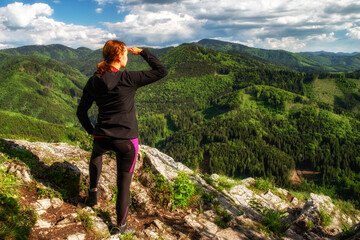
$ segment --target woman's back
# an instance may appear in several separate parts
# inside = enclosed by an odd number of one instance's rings
[[[160,61],[145,48],[139,53],[148,63],[152,69],[148,71],[120,71],[113,69],[109,72],[105,72],[101,73],[97,72],[89,79],[84,89],[82,98],[78,107],[77,115],[82,125],[89,134],[93,134],[101,136],[107,136],[117,138],[136,138],[138,135],[138,129],[135,108],[135,93],[138,88],[154,82],[162,78],[167,75],[167,71]],[[98,118],[94,129],[88,117],[87,112],[95,100],[99,110]]]

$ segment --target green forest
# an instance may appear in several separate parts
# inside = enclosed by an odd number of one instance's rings
[[[326,56],[308,58],[306,54],[299,54],[250,48],[241,45],[209,40],[162,49],[151,49],[161,60],[170,72],[166,78],[138,90],[136,100],[141,144],[155,147],[188,166],[203,173],[217,173],[239,178],[250,176],[267,178],[280,186],[303,189],[318,188],[336,197],[340,197],[353,201],[360,208],[360,68],[355,56],[348,56],[348,65],[340,65],[341,59],[326,60]],[[101,61],[101,51],[83,48],[73,49],[58,45],[30,46],[0,51],[0,63],[2,75],[0,100],[2,137],[14,137],[41,140],[40,129],[47,129],[43,141],[68,141],[78,145],[89,140],[81,129],[74,113],[83,87],[95,68],[97,62]],[[293,170],[305,170],[313,172],[315,177],[299,186],[292,183],[290,177]],[[141,70],[149,68],[140,57],[129,55],[128,70]],[[93,123],[96,118],[96,108],[90,110]],[[15,123],[25,127],[15,131]]]

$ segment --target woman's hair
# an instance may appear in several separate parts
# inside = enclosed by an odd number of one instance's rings
[[[105,72],[111,72],[112,68],[111,63],[115,61],[119,55],[125,52],[127,47],[126,48],[126,44],[120,41],[116,40],[110,40],[105,43],[102,53],[103,55],[104,61],[101,62],[97,64],[97,68],[96,73],[98,73],[102,74]]]

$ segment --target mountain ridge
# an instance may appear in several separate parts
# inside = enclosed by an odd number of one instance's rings
[[[41,119],[56,123],[70,123],[75,124],[77,121],[74,115],[74,109],[77,104],[76,98],[80,98],[82,91],[82,87],[85,83],[86,78],[76,69],[69,66],[46,57],[33,55],[23,56],[9,55],[1,53],[0,60],[2,80],[0,83],[2,90],[0,97],[0,109],[5,110],[12,111],[21,113]]]
[[[197,42],[189,43],[225,52],[235,52],[245,54],[257,58],[292,68],[298,71],[313,72],[328,72],[351,71],[360,70],[360,64],[356,57],[360,53],[334,53],[322,51],[314,52],[302,52],[294,53],[283,50],[274,50],[249,47],[241,44],[211,39],[203,39]],[[27,55],[37,53],[71,65],[75,66],[83,72],[87,76],[91,75],[94,70],[89,71],[89,64],[79,63],[79,61],[87,58],[91,59],[92,70],[102,59],[100,49],[92,50],[84,47],[80,47],[76,49],[58,44],[53,44],[51,45],[33,45],[1,50],[3,52],[14,54]],[[152,49],[160,55],[162,55],[174,47],[165,47],[167,48]],[[332,64],[328,62],[330,58],[335,59],[340,64]],[[65,50],[65,54],[60,54],[59,51],[61,48],[64,53]],[[316,57],[318,56],[322,56],[322,58]]]
[[[216,50],[228,52],[236,52],[246,54],[260,58],[271,62],[271,61],[298,70],[296,71],[315,72],[327,72],[350,71],[354,71],[360,68],[359,62],[355,59],[349,61],[353,63],[348,67],[348,63],[336,65],[327,64],[323,61],[319,61],[319,58],[311,57],[315,54],[307,53],[294,53],[283,50],[272,50],[256,48],[248,47],[244,45],[230,42],[225,42],[218,40],[204,39],[194,43],[202,46]],[[327,57],[340,58],[340,60],[346,57],[351,59],[356,57],[356,55],[352,56],[347,56],[332,54]]]
[[[308,53],[316,55],[333,55],[348,56],[352,56],[360,54],[360,52],[354,52],[350,53],[342,52],[336,52],[320,51],[307,51],[303,52],[296,52],[300,54],[304,53]]]

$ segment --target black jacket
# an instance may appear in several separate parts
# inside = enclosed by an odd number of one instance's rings
[[[82,97],[77,109],[77,116],[81,124],[88,133],[98,136],[104,136],[127,139],[138,138],[138,128],[135,109],[135,93],[138,88],[156,81],[166,76],[168,72],[159,60],[152,54],[147,49],[143,49],[140,54],[145,59],[152,69],[148,71],[129,71],[107,72],[102,75],[96,73],[90,78],[84,88]],[[99,110],[97,121],[94,129],[88,116],[88,110],[92,105],[95,100]]]

